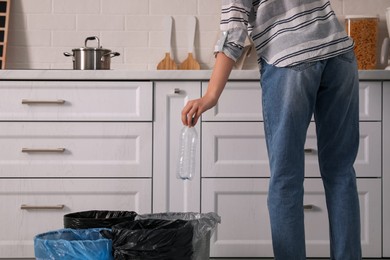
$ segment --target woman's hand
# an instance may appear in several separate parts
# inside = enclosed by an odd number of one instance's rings
[[[216,55],[216,62],[208,86],[206,93],[203,97],[198,99],[190,100],[182,110],[181,117],[183,124],[190,127],[195,125],[202,113],[215,106],[225,86],[228,79],[230,73],[233,67],[235,62],[230,58],[221,52]]]
[[[198,120],[202,113],[213,107],[217,103],[217,99],[208,97],[209,96],[205,96],[201,98],[188,101],[186,105],[182,110],[181,117],[183,124],[190,127],[195,126],[198,121]]]

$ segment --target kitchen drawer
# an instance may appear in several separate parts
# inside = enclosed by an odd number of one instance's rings
[[[138,213],[147,213],[151,212],[151,179],[27,179],[23,180],[19,179],[0,179],[0,208],[2,223],[2,232],[0,232],[0,258],[29,257],[34,257],[33,243],[33,239],[35,235],[52,230],[63,228],[63,216],[68,213],[89,210],[117,210],[134,211]],[[28,209],[21,209],[22,205]]]
[[[218,225],[216,231],[210,241],[210,252],[212,257],[273,257],[272,244],[269,218],[267,205],[268,179],[252,178],[243,179],[235,178],[216,179],[207,178],[202,180],[202,212],[215,212],[221,216],[222,223]],[[321,179],[305,179],[305,190],[304,204],[311,208],[305,211],[305,224],[307,257],[324,257],[329,256],[329,230],[325,197]],[[364,257],[379,257],[381,253],[381,179],[359,179],[358,183],[362,229],[361,238]]]
[[[0,147],[4,147],[0,151],[0,177],[120,177],[152,177],[152,123],[144,122],[135,122],[131,123],[119,122],[102,123],[94,122],[49,122],[0,122]]]
[[[382,141],[381,134],[381,122],[360,122],[360,140],[358,154],[354,166],[357,177],[382,177],[382,171],[381,164],[382,156],[382,150],[381,145]],[[318,160],[318,153],[317,142],[314,123],[309,125],[305,147],[306,151],[305,156],[305,177],[319,177],[320,175]]]
[[[201,153],[202,161],[201,165],[202,169],[202,177],[269,177],[270,173],[268,157],[264,132],[263,123],[259,122],[241,122],[237,123],[231,122],[202,122],[202,138]]]
[[[262,107],[261,90],[259,81],[249,81],[235,82],[229,81],[226,85],[224,90],[216,106],[205,112],[202,116],[202,121],[258,121],[262,120]],[[207,86],[208,82],[202,82],[202,93],[205,94],[207,90]]]
[[[216,106],[202,114],[202,121],[263,121],[261,89],[258,81],[243,81],[241,82],[228,82]],[[361,81],[359,89],[359,106],[360,104],[359,112],[360,120],[367,121],[381,121],[381,83],[379,82]],[[208,82],[202,82],[202,93],[205,94]]]
[[[361,225],[361,240],[363,257],[381,257],[382,249],[382,241],[381,234],[382,230],[381,205],[381,179],[358,179],[357,181],[360,205]],[[318,179],[305,179],[305,193],[304,204],[312,208],[305,211],[305,233],[308,257],[329,257],[329,229],[326,204],[322,181]]]
[[[269,177],[270,172],[264,132],[263,123],[259,122],[202,122],[202,177]],[[358,177],[381,177],[381,122],[360,122],[360,144],[355,166],[356,173]],[[320,177],[318,160],[316,134],[315,133],[315,124],[314,122],[309,125],[305,147],[306,151],[305,158],[305,177]]]
[[[22,121],[34,121],[39,120],[50,121],[54,120],[67,121],[152,121],[152,82],[119,82],[109,81],[105,82],[63,81],[0,81],[0,120]]]

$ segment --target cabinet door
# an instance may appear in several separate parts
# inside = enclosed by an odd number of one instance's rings
[[[329,257],[329,229],[326,204],[324,191],[321,179],[306,179],[304,184],[305,192],[304,204],[310,209],[305,210],[305,225],[306,247],[308,257]],[[358,179],[357,183],[360,203],[361,227],[361,240],[363,257],[381,257],[382,242],[381,235],[381,179]]]
[[[261,90],[259,81],[243,81],[241,82],[228,82],[216,106],[205,112],[202,116],[202,121],[258,121],[262,120],[262,101]],[[202,82],[202,92],[205,93],[207,89],[207,82]]]
[[[20,121],[21,120],[50,120],[73,121],[152,121],[152,82],[126,82],[106,81],[107,82],[70,81],[0,81],[0,102],[1,106],[0,115],[0,120]]]
[[[204,178],[202,181],[202,212],[216,212],[221,218],[221,224],[218,224],[216,229],[210,241],[210,253],[211,257],[273,257],[271,234],[268,210],[267,205],[268,179],[221,179]]]
[[[245,122],[240,123],[226,122],[202,122],[202,177],[269,177],[269,165],[265,139],[263,122]]]
[[[238,123],[230,122],[202,122],[202,177],[269,177],[269,166],[263,124],[262,122],[242,122]],[[360,122],[360,144],[355,166],[356,173],[358,177],[381,177],[381,122]],[[317,142],[315,130],[315,124],[313,121],[308,129],[305,147],[305,177],[320,177],[317,148]]]
[[[203,114],[202,119],[204,121],[263,121],[262,110],[262,103],[261,90],[259,81],[242,81],[240,82],[228,82],[216,106]],[[359,88],[359,114],[360,120],[379,121],[381,120],[381,82],[361,81]],[[205,93],[207,89],[207,82],[202,82],[202,92]]]
[[[191,181],[186,180],[176,179],[176,170],[178,159],[180,133],[183,126],[181,120],[181,111],[188,100],[200,97],[200,82],[155,82],[154,141],[153,170],[153,212],[163,212],[172,211],[179,212],[200,211],[200,130],[200,122],[195,126],[199,136],[197,145],[196,158],[197,163],[194,177]]]
[[[385,82],[383,90],[383,134],[383,196],[383,257],[390,257],[390,209],[390,82]]]
[[[34,250],[33,239],[35,235],[58,229],[63,228],[63,216],[69,213],[90,210],[115,210],[134,211],[141,214],[151,212],[151,179],[24,179],[0,179],[0,206],[2,229],[0,233],[0,258],[34,257]]]
[[[4,147],[0,151],[0,177],[14,178],[19,177],[151,177],[152,173],[152,123],[120,123],[108,122],[104,123],[92,122],[4,122],[0,122],[0,147]]]
[[[358,154],[354,166],[357,177],[381,177],[382,172],[381,165],[382,156],[381,145],[382,140],[381,137],[381,122],[360,122],[360,137]],[[320,177],[318,158],[318,154],[317,141],[315,129],[315,124],[311,123],[308,129],[306,142],[305,145],[305,177]]]
[[[368,120],[373,121],[381,121],[382,109],[381,111],[382,97],[382,93],[381,82],[364,81],[360,81],[359,88],[359,116],[360,120],[364,121]]]
[[[210,179],[202,179],[202,212],[215,212],[221,216],[221,221],[211,239],[210,248],[212,257],[272,257],[273,253],[269,218],[267,204],[268,179]],[[304,203],[310,209],[305,211],[305,225],[307,257],[329,257],[329,233],[327,211],[322,183],[321,179],[306,179]],[[361,234],[362,248],[364,257],[380,257],[381,253],[381,181],[377,179],[359,179],[358,183],[362,232]]]

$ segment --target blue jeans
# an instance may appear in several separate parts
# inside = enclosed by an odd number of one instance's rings
[[[349,52],[330,59],[283,68],[279,68],[268,64],[263,60],[261,66],[261,77],[264,124],[271,172],[268,199],[274,254],[276,260],[306,260],[305,245],[304,216],[303,202],[304,190],[304,148],[307,130],[313,114],[315,119],[320,170],[325,192],[330,230],[331,260],[361,260],[360,223],[360,214],[355,172],[353,166],[358,151],[359,135],[359,108],[358,76],[356,60],[353,52]]]

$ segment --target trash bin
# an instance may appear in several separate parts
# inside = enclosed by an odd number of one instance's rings
[[[34,239],[34,246],[35,256],[37,260],[113,260],[112,251],[112,241],[104,237],[100,232],[107,229],[61,229],[37,235]]]
[[[173,220],[177,219],[187,221],[192,225],[193,229],[193,238],[192,242],[193,250],[193,255],[191,260],[208,260],[210,255],[210,240],[211,234],[215,229],[218,223],[221,223],[221,218],[217,214],[213,212],[207,213],[197,213],[191,212],[185,213],[171,212],[166,213],[146,214],[141,215],[137,215],[136,219],[156,219]]]
[[[64,228],[82,229],[91,228],[110,228],[114,225],[118,224],[125,221],[133,221],[137,215],[137,213],[133,211],[114,211],[100,210],[102,211],[94,210],[89,210],[91,211],[86,211],[71,213],[64,215]]]
[[[101,233],[106,237],[112,239],[114,259],[119,260],[129,259],[133,260],[159,260],[163,259],[176,260],[191,260],[193,252],[192,246],[193,230],[192,226],[189,222],[181,220],[144,219],[127,222],[123,222],[112,227],[112,230],[106,230]]]

